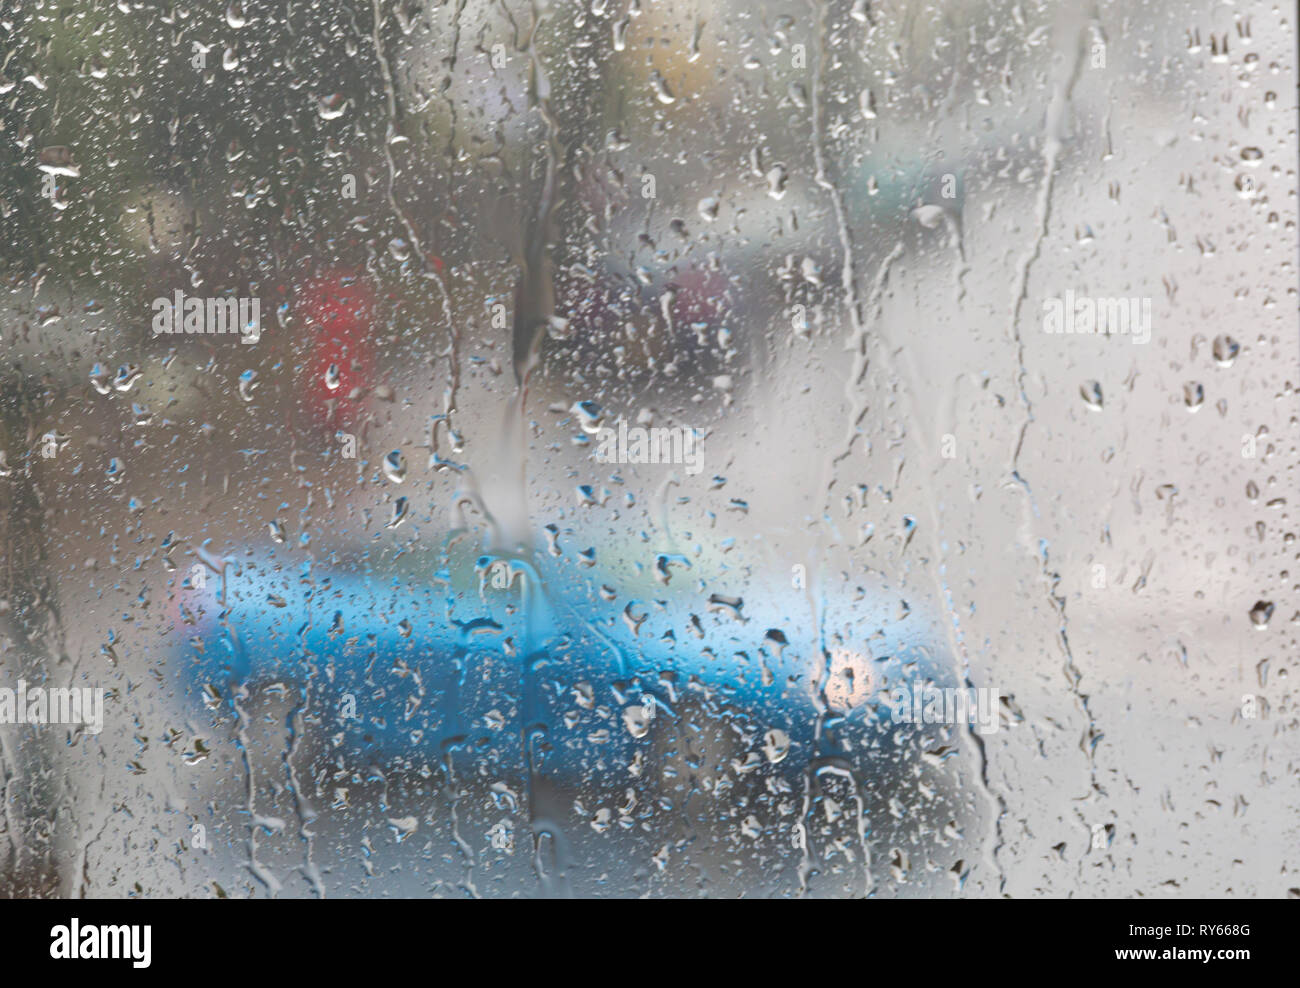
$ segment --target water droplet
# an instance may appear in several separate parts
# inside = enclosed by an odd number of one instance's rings
[[[598,433],[604,420],[604,409],[594,401],[585,400],[577,402],[571,406],[570,411],[578,418],[580,426],[585,433],[593,435]]]
[[[317,111],[322,120],[332,120],[341,117],[346,111],[348,103],[342,93],[334,93],[318,98]]]
[[[1274,611],[1274,604],[1270,601],[1257,601],[1250,611],[1249,616],[1251,621],[1257,628],[1261,630],[1265,629]]]
[[[648,716],[644,706],[640,704],[635,704],[624,709],[623,714],[624,725],[629,734],[636,739],[644,738],[648,734],[652,718]]]
[[[407,464],[405,458],[399,449],[394,449],[387,454],[383,461],[383,471],[386,477],[392,482],[398,484],[403,482],[407,473]]]
[[[727,613],[734,619],[742,623],[748,620],[742,615],[743,599],[715,593],[710,595],[708,603],[710,611],[721,611]]]
[[[393,529],[399,526],[407,517],[409,508],[409,503],[407,497],[398,497],[394,503],[391,520],[385,527],[389,529]]]
[[[666,104],[670,104],[674,103],[676,98],[668,87],[666,80],[656,71],[652,76],[652,86],[656,96],[660,103]]]
[[[1095,380],[1089,380],[1080,386],[1080,394],[1089,407],[1095,410],[1100,410],[1103,406],[1103,398],[1101,384]]]
[[[776,764],[784,760],[790,750],[790,739],[787,733],[779,729],[771,729],[765,734],[763,750],[765,755],[770,763]]]
[[[939,205],[927,204],[916,208],[912,211],[912,215],[924,228],[933,229],[939,226],[943,220],[944,211]]]
[[[113,381],[113,388],[120,392],[128,392],[141,375],[142,371],[138,365],[128,364],[120,367]]]
[[[776,164],[765,174],[768,185],[768,194],[771,198],[779,200],[785,196],[788,173],[784,166]]]
[[[80,170],[74,158],[72,149],[66,146],[50,146],[41,150],[38,159],[38,166],[40,170],[49,174],[73,177],[80,177]]]
[[[569,319],[556,315],[552,315],[547,321],[547,333],[550,338],[559,341],[565,341],[569,339],[571,335],[571,328]]]
[[[1224,334],[1216,337],[1213,342],[1212,351],[1214,359],[1222,366],[1230,366],[1238,355],[1240,346],[1231,336]]]

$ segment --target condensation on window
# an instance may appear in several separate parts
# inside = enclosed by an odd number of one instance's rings
[[[1297,896],[1294,765],[1296,333],[1296,14],[1284,3],[1161,2],[512,0],[68,4],[13,0],[0,8],[0,526],[0,895],[120,897],[714,897]]]

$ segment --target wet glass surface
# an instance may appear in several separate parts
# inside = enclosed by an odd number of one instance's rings
[[[0,896],[1285,896],[1296,887],[1294,489],[1297,351],[1295,10],[1271,3],[749,2],[744,1],[68,3],[0,3],[0,525]]]

